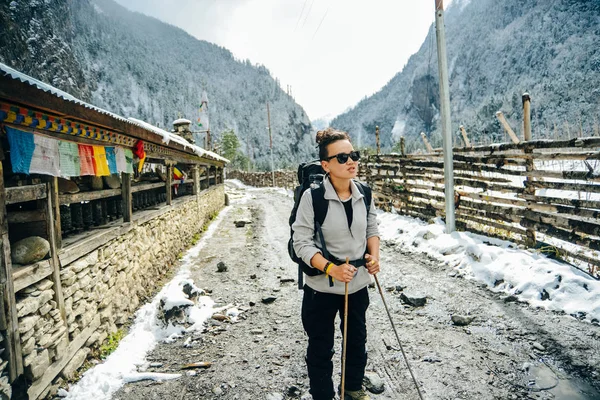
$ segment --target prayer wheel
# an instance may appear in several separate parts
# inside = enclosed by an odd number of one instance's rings
[[[80,203],[74,203],[70,205],[71,217],[71,223],[72,229],[75,233],[80,231],[84,228],[82,210],[82,204]]]

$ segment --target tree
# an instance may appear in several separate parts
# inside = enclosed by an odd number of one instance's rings
[[[226,158],[233,162],[235,161],[240,145],[238,138],[234,131],[231,129],[222,133],[222,137],[221,141],[222,145],[222,155]]]

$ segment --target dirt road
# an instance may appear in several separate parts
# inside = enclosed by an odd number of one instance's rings
[[[391,243],[382,244],[382,271],[378,276],[411,366],[425,399],[600,399],[600,328],[565,315],[532,308],[490,291],[476,282],[459,277],[446,266]],[[304,360],[306,341],[300,319],[301,292],[296,288],[297,270],[288,257],[286,247],[289,230],[287,222],[292,203],[290,198],[275,190],[247,190],[230,188],[231,206],[216,233],[208,241],[199,254],[192,274],[197,286],[212,292],[211,297],[220,305],[232,304],[247,308],[237,323],[210,320],[206,332],[191,334],[191,345],[185,346],[186,337],[169,344],[160,344],[148,355],[148,361],[156,364],[149,371],[180,373],[182,364],[211,360],[211,368],[198,370],[195,375],[161,383],[147,381],[127,384],[112,398],[124,400],[178,399],[267,399],[310,398]],[[419,399],[377,291],[370,288],[371,304],[368,314],[368,370],[381,378],[385,386],[384,393],[371,395],[373,399]],[[425,307],[415,307],[404,304],[400,298],[401,293],[428,298]],[[455,326],[450,317],[457,314],[475,317],[469,326]],[[227,272],[217,272],[217,262],[226,263]],[[252,223],[236,228],[235,220],[247,220]],[[340,348],[333,359],[339,363]],[[336,339],[341,344],[341,334]]]

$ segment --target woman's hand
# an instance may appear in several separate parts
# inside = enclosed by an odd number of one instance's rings
[[[373,256],[369,254],[365,255],[366,262],[365,266],[370,274],[373,275],[377,274],[380,270],[380,264],[378,259]]]
[[[345,283],[350,282],[353,278],[357,270],[354,266],[345,263],[340,265],[333,265],[328,272],[330,276],[339,281]]]

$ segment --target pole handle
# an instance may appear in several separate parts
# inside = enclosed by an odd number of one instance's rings
[[[341,390],[341,400],[345,399],[345,374],[346,360],[347,338],[348,304],[348,282],[345,283],[344,308],[344,314],[343,337],[342,362]],[[349,264],[350,259],[347,256],[345,263]]]

